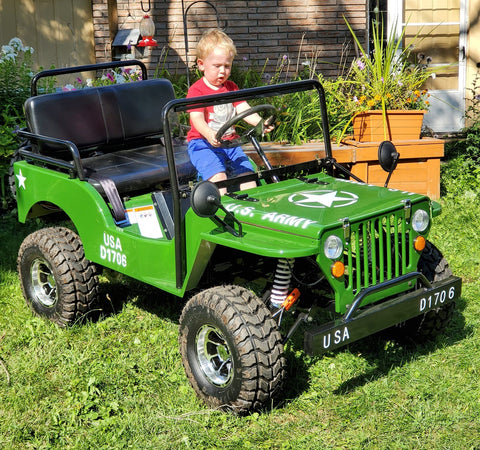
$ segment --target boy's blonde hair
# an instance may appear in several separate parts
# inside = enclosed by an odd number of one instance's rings
[[[228,51],[232,55],[232,59],[236,56],[237,52],[234,44],[232,39],[225,33],[219,29],[208,29],[202,36],[197,45],[196,52],[196,59],[204,59],[212,52],[214,48],[222,48]]]

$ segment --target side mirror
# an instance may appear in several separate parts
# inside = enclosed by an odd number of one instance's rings
[[[220,225],[226,230],[236,237],[242,237],[242,224],[221,204],[221,196],[218,188],[214,183],[207,181],[202,181],[193,188],[191,196],[191,206],[193,210],[199,217],[210,218],[215,222]],[[225,220],[215,215],[220,208],[225,214]],[[237,232],[234,227],[236,223],[238,230]]]
[[[388,172],[388,176],[386,181],[384,187],[387,187],[391,176],[397,165],[400,155],[396,149],[395,145],[389,141],[384,141],[380,143],[378,150],[378,159],[380,165],[384,171]]]
[[[193,189],[191,196],[191,205],[194,212],[201,217],[214,217],[221,205],[220,197],[221,198],[219,190],[217,186],[211,182],[207,181],[204,181],[197,184]]]

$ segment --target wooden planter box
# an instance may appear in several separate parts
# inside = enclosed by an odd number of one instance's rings
[[[399,163],[390,180],[388,187],[427,195],[434,200],[440,199],[440,161],[444,154],[444,140],[430,138],[396,141],[395,145],[400,155]],[[344,144],[333,147],[333,156],[339,163],[351,165],[351,172],[367,183],[376,185],[383,186],[388,175],[380,166],[378,162],[378,142],[362,143],[348,139]],[[273,166],[293,164],[324,157],[325,153],[323,143],[311,143],[298,146],[291,146],[272,143],[262,145],[269,160]],[[262,162],[252,147],[245,146],[245,153],[261,166]]]
[[[357,114],[353,119],[354,140],[361,142],[380,142],[384,140],[390,140],[396,142],[399,140],[404,140],[419,139],[424,115],[426,110],[387,110],[385,124],[382,110],[375,110]]]

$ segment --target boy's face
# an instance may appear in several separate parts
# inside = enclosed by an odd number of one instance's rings
[[[233,58],[230,52],[225,49],[216,47],[205,59],[198,59],[197,62],[198,67],[203,73],[207,81],[212,85],[216,87],[220,87],[230,77]]]

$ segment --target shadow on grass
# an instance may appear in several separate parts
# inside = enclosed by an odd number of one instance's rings
[[[167,293],[161,290],[125,276],[119,280],[103,282],[100,285],[100,297],[97,314],[88,318],[92,321],[98,321],[119,313],[127,303],[132,303],[145,311],[172,322],[178,324],[182,309],[185,303],[185,299],[179,298],[172,294]]]
[[[17,269],[16,264],[18,251],[23,240],[28,235],[40,227],[35,221],[31,221],[25,224],[19,223],[14,213],[6,212],[0,215],[0,270],[5,270],[16,271]]]
[[[360,375],[343,382],[333,393],[339,395],[347,394],[362,386],[386,376],[391,370],[405,365],[421,356],[427,355],[434,352],[439,348],[451,346],[468,336],[472,331],[471,327],[466,327],[462,312],[466,305],[465,299],[461,298],[456,301],[456,307],[451,322],[443,332],[430,338],[426,338],[423,342],[416,341],[408,336],[393,338],[387,329],[361,341],[352,344],[347,348],[352,353],[361,355],[369,364],[373,368]]]
[[[394,339],[391,332],[385,330],[327,354],[328,356],[333,357],[343,352],[349,352],[366,360],[370,368],[360,375],[345,381],[331,393],[335,395],[345,395],[369,383],[387,376],[394,369],[405,365],[421,356],[435,352],[438,348],[451,346],[468,336],[472,331],[472,327],[466,327],[462,312],[467,304],[462,296],[456,303],[456,307],[451,322],[442,333],[423,342],[415,341],[407,336]],[[288,379],[285,393],[287,398],[295,399],[310,389],[311,382],[310,367],[321,360],[324,356],[308,357],[303,352],[303,334],[299,331],[288,345],[286,351],[288,366]]]

